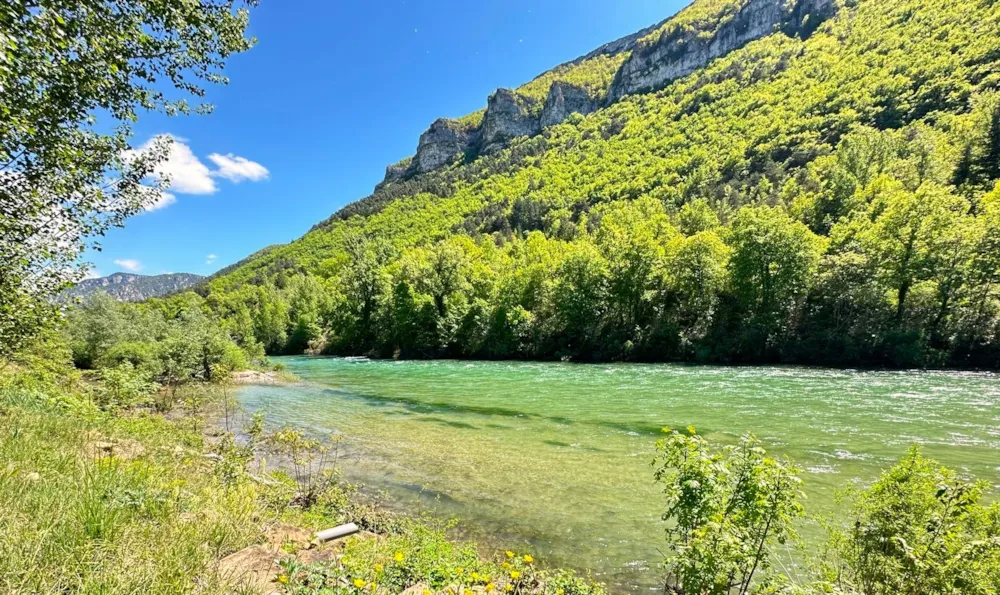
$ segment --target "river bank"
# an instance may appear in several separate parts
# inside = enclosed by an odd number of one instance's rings
[[[253,464],[257,448],[264,449],[264,437],[258,434],[254,444],[242,444],[212,421],[229,415],[232,392],[223,385],[195,384],[180,388],[169,401],[179,404],[170,412],[146,406],[101,411],[92,396],[102,386],[68,369],[41,371],[7,366],[0,373],[0,524],[0,590],[7,592],[99,592],[111,594],[140,592],[259,593],[398,593],[413,587],[417,593],[473,590],[482,593],[509,588],[509,592],[600,593],[602,589],[564,572],[542,570],[529,554],[484,556],[471,544],[455,544],[444,537],[444,526],[388,513],[357,494],[356,488],[340,479],[334,468],[323,469],[322,489],[305,503],[302,480],[275,468],[263,469]],[[312,542],[314,531],[353,521],[363,528],[363,533],[321,548]],[[307,457],[312,445],[299,444],[298,457]]]

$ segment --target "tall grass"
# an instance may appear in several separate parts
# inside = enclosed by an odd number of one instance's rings
[[[113,594],[138,593],[231,592],[215,573],[215,560],[261,539],[261,523],[267,516],[254,485],[221,486],[212,473],[211,463],[202,457],[202,435],[153,415],[118,419],[87,407],[85,394],[76,391],[77,404],[67,404],[65,395],[74,393],[74,388],[33,383],[9,376],[0,379],[0,593],[46,593],[69,592]],[[127,440],[134,445],[128,456],[96,454],[87,446],[97,440],[108,441]]]

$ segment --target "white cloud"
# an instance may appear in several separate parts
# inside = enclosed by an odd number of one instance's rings
[[[142,264],[138,260],[132,259],[118,259],[113,261],[114,263],[124,269],[131,272],[137,272],[142,270]]]
[[[151,149],[164,139],[170,139],[169,151],[165,160],[155,167],[154,179],[168,182],[168,192],[161,191],[144,210],[147,212],[159,210],[177,202],[177,194],[208,195],[216,193],[219,189],[216,179],[222,178],[236,184],[245,181],[258,182],[269,178],[269,170],[261,164],[231,153],[226,154],[212,153],[207,157],[217,168],[213,169],[201,161],[184,139],[168,134],[163,134],[152,137],[137,149],[124,152],[125,161],[133,159],[140,153]]]
[[[177,193],[202,195],[215,193],[218,189],[210,170],[193,152],[183,139],[167,134],[153,137],[138,149],[139,152],[148,150],[165,137],[171,139],[169,152],[166,159],[155,167],[155,175],[161,180],[169,180],[169,188]]]
[[[269,178],[269,171],[263,165],[231,153],[224,155],[214,153],[209,155],[208,159],[214,163],[218,169],[212,172],[213,176],[222,177],[234,183],[238,183],[247,180],[257,182]]]
[[[144,210],[147,212],[155,211],[176,203],[177,200],[175,195],[167,192],[160,191],[154,201],[147,205]]]
[[[214,263],[217,259],[217,255],[214,254],[210,254],[206,256],[206,265],[210,265]]]
[[[103,276],[97,268],[92,266],[88,266],[87,271],[85,274],[84,279],[95,279],[99,278]]]

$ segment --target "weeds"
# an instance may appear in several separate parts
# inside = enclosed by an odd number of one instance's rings
[[[287,457],[293,468],[293,479],[297,482],[298,491],[293,503],[307,510],[317,503],[322,495],[338,484],[339,474],[336,466],[339,459],[339,448],[342,438],[338,435],[323,439],[308,438],[301,431],[290,428],[284,428],[267,437],[266,442],[277,454]]]

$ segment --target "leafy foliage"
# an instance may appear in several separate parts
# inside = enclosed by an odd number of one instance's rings
[[[706,441],[689,428],[687,433],[673,432],[657,443],[656,480],[663,483],[667,509],[662,518],[672,523],[667,531],[668,552],[665,562],[669,575],[668,585],[681,593],[692,595],[720,595],[749,593],[768,582],[755,580],[758,571],[765,576],[773,561],[772,547],[794,536],[792,521],[803,513],[797,469],[788,463],[769,457],[753,436],[744,436],[739,445],[713,452]]]
[[[994,593],[1000,580],[1000,507],[983,505],[987,484],[962,480],[955,473],[922,456],[919,448],[914,446],[896,466],[885,472],[869,490],[855,495],[852,513],[853,526],[835,535],[835,550],[839,557],[828,569],[836,584],[847,592],[868,595],[887,595],[891,593],[959,593],[973,595]]]
[[[164,300],[155,300],[139,305],[120,303],[106,294],[98,293],[68,314],[66,328],[74,360],[79,367],[96,369],[110,392],[104,401],[109,405],[137,405],[144,394],[148,396],[155,390],[155,383],[166,385],[173,390],[180,385],[196,380],[218,380],[228,378],[232,372],[248,368],[252,361],[261,359],[262,355],[255,343],[241,349],[206,308],[201,298],[194,294],[185,294]]]
[[[204,289],[210,307],[249,340],[262,343],[270,354],[310,351],[409,357],[543,358],[782,362],[858,365],[1000,367],[1000,285],[997,281],[996,160],[1000,10],[995,2],[850,1],[806,40],[775,32],[652,94],[629,96],[588,116],[575,118],[498,153],[388,186],[349,207],[290,245],[275,247],[210,282]],[[710,35],[741,6],[740,2],[697,2],[653,35]],[[291,311],[291,288],[304,282],[326,296]]]
[[[0,171],[0,357],[10,354],[52,319],[55,311],[44,301],[83,273],[74,263],[89,239],[99,236],[157,200],[167,181],[144,185],[170,147],[164,137],[143,152],[130,148],[131,125],[145,109],[171,113],[189,113],[188,97],[201,98],[208,83],[225,83],[221,71],[228,56],[249,49],[254,43],[244,37],[249,12],[229,1],[175,2],[170,0],[112,1],[30,0],[4,3],[0,10]]]

